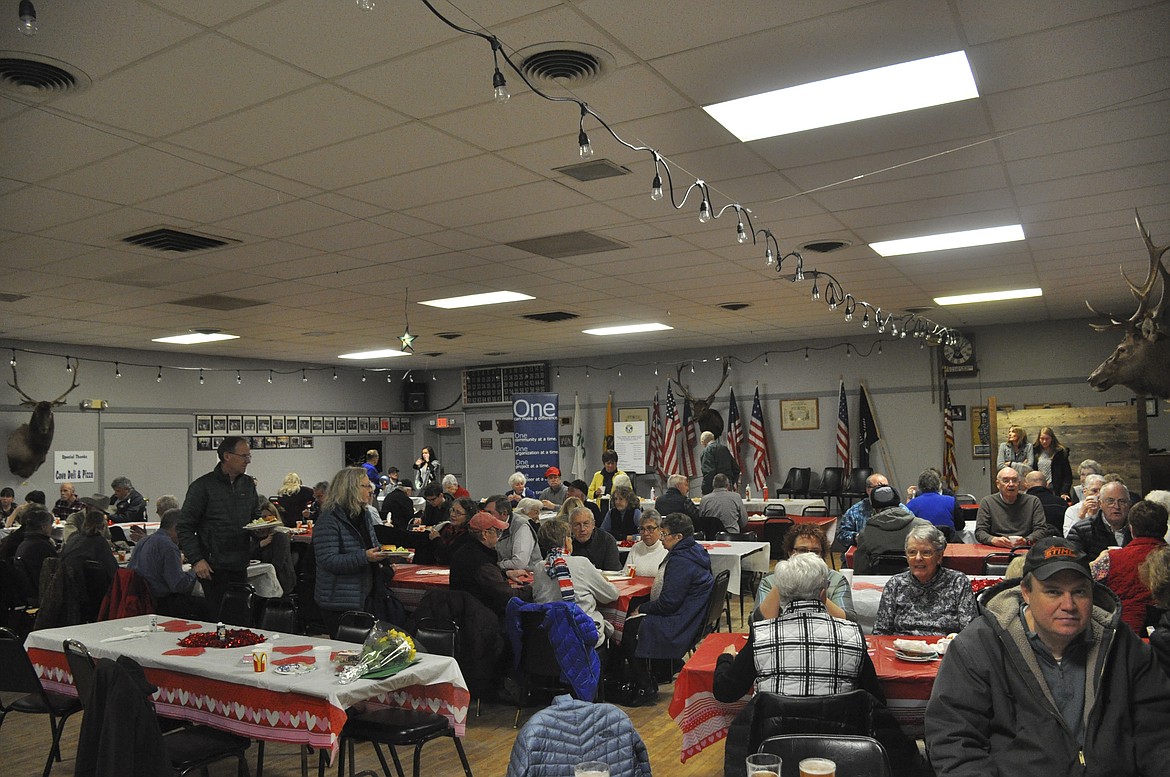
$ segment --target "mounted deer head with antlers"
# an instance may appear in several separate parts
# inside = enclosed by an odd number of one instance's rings
[[[1167,306],[1167,288],[1170,284],[1170,274],[1161,259],[1170,246],[1156,247],[1135,210],[1135,221],[1149,253],[1150,265],[1145,282],[1139,287],[1132,283],[1122,269],[1122,275],[1138,303],[1137,310],[1124,322],[1111,314],[1099,312],[1086,302],[1092,312],[1109,320],[1108,324],[1091,324],[1095,330],[1104,331],[1117,327],[1124,328],[1124,337],[1111,356],[1095,369],[1087,380],[1097,391],[1103,391],[1115,385],[1124,385],[1139,394],[1170,399],[1170,310]],[[1154,292],[1160,285],[1155,302]]]
[[[23,424],[14,431],[9,438],[7,450],[9,469],[15,475],[22,478],[29,478],[44,462],[54,437],[54,425],[53,408],[63,404],[66,396],[79,385],[77,378],[79,370],[79,361],[72,369],[72,384],[58,399],[51,401],[39,401],[34,399],[19,388],[15,363],[12,367],[13,381],[8,384],[23,397],[22,406],[34,408],[29,424]]]
[[[717,437],[722,436],[724,429],[724,421],[720,413],[710,406],[717,393],[722,387],[728,378],[730,367],[729,361],[724,358],[721,380],[714,390],[704,399],[697,399],[690,394],[689,388],[681,382],[681,378],[684,365],[678,365],[675,381],[686,400],[691,402],[694,420],[702,431],[709,431]]]

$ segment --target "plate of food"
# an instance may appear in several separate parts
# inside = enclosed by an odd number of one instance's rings
[[[283,524],[278,518],[270,517],[270,519],[257,519],[245,525],[243,529],[247,531],[261,531],[266,530],[284,533],[291,533],[293,530]]]

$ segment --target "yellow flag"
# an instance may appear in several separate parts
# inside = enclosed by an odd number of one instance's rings
[[[612,400],[612,391],[608,395],[606,411],[604,434],[604,450],[612,450],[614,445],[614,430]]]

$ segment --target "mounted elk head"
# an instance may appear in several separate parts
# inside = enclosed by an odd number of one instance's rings
[[[693,418],[699,427],[701,431],[709,431],[717,437],[722,436],[724,429],[724,421],[720,413],[710,406],[716,395],[726,381],[729,374],[730,364],[728,360],[724,358],[722,376],[720,382],[706,399],[697,399],[691,395],[688,387],[681,383],[683,365],[678,365],[675,382],[684,396],[692,405]]]
[[[39,401],[34,399],[19,388],[15,363],[12,367],[13,381],[8,384],[23,397],[22,406],[34,408],[28,424],[21,425],[10,436],[7,449],[8,463],[11,473],[22,478],[28,478],[43,464],[53,441],[54,433],[54,424],[53,411],[54,407],[64,404],[65,397],[79,385],[77,379],[79,368],[79,362],[72,370],[72,385],[60,397],[52,401]]]
[[[1106,331],[1118,326],[1124,329],[1124,337],[1111,356],[1095,369],[1087,380],[1097,391],[1104,391],[1116,384],[1126,386],[1138,394],[1170,399],[1170,310],[1167,306],[1167,288],[1170,284],[1170,274],[1161,259],[1170,246],[1156,247],[1138,215],[1134,215],[1150,256],[1150,266],[1146,280],[1139,288],[1122,273],[1138,303],[1137,310],[1126,320],[1122,321],[1112,314],[1100,313],[1086,302],[1092,312],[1109,320],[1109,324],[1091,324],[1095,330]],[[1156,305],[1153,292],[1159,287]]]

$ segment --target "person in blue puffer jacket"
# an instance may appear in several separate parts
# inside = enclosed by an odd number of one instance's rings
[[[661,575],[656,578],[650,600],[631,613],[625,624],[621,649],[628,668],[628,677],[635,687],[629,706],[640,706],[655,703],[658,693],[657,685],[646,659],[679,659],[689,650],[704,624],[714,583],[709,554],[694,538],[694,527],[690,517],[681,513],[672,513],[663,519],[661,541],[668,551]]]
[[[612,704],[584,702],[563,694],[555,698],[552,705],[533,715],[517,735],[510,756],[507,777],[559,777],[570,773],[574,765],[587,761],[600,761],[608,763],[611,777],[651,777],[651,769],[645,745],[627,715]]]
[[[350,467],[339,471],[330,482],[321,513],[314,526],[312,543],[316,560],[315,600],[319,607],[328,633],[334,634],[342,613],[353,610],[371,611],[369,599],[373,590],[377,568],[389,555],[381,550],[374,528],[379,518],[369,503],[374,488],[363,467]]]

